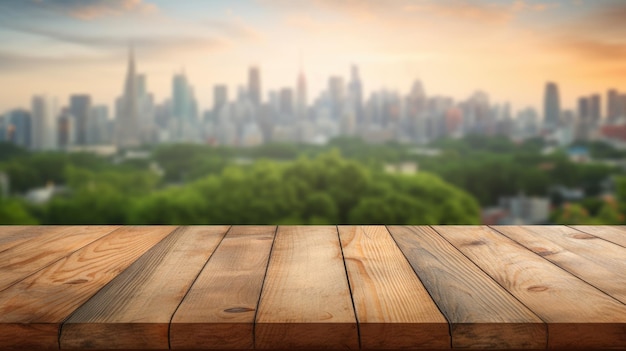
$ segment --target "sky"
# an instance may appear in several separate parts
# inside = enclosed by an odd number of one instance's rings
[[[215,84],[228,84],[230,98],[235,97],[237,88],[246,84],[249,66],[260,67],[264,101],[271,90],[294,86],[301,68],[307,80],[310,103],[326,86],[330,75],[340,75],[348,80],[352,63],[358,65],[366,96],[381,89],[396,90],[406,95],[416,79],[421,80],[427,95],[452,96],[456,101],[466,99],[479,90],[488,93],[492,103],[510,102],[515,111],[530,105],[541,110],[545,84],[551,80],[559,85],[562,104],[565,108],[574,108],[577,97],[602,93],[604,110],[606,91],[612,87],[626,93],[626,0],[556,0],[552,1],[510,0],[198,0],[173,1],[157,0],[0,0],[0,113],[19,107],[29,108],[33,94],[45,94],[57,98],[60,106],[67,105],[70,94],[90,93],[94,103],[112,106],[116,97],[122,94],[127,65],[129,43],[134,45],[138,73],[146,73],[148,89],[159,103],[170,97],[173,75],[184,71],[193,87],[201,109],[209,108],[212,103],[212,89]]]

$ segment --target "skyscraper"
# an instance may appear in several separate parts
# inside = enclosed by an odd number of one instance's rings
[[[22,109],[17,109],[10,112],[8,116],[9,118],[9,124],[7,130],[7,140],[25,148],[32,148],[31,141],[32,116],[29,111]]]
[[[329,103],[330,101],[331,118],[337,121],[340,117],[341,109],[344,98],[344,82],[342,77],[336,76],[331,76],[328,81]]]
[[[589,121],[591,117],[590,100],[586,97],[580,97],[578,100],[578,118],[582,121]]]
[[[284,122],[292,122],[293,110],[293,90],[290,88],[283,88],[280,92],[279,102],[280,106],[280,112],[283,118],[287,120]]]
[[[601,118],[601,98],[599,94],[594,94],[589,97],[589,111],[591,122],[595,124],[599,123]]]
[[[91,99],[90,95],[77,95],[79,94],[70,96],[70,101],[69,112],[74,117],[75,127],[75,143],[78,145],[87,145],[87,140],[88,126],[91,107]]]
[[[32,102],[32,131],[31,138],[33,150],[53,150],[56,146],[56,131],[57,127],[56,120],[56,101],[44,95],[38,95],[33,97]]]
[[[261,85],[259,67],[252,67],[249,69],[248,84],[248,94],[255,108],[255,109],[259,107],[261,103]]]
[[[306,118],[307,104],[307,93],[306,80],[304,74],[301,68],[299,75],[298,75],[296,91],[297,119],[301,121]]]
[[[228,103],[228,90],[226,85],[216,85],[214,86],[213,95],[213,113],[214,113],[216,117],[222,107]]]
[[[610,89],[607,93],[607,119],[610,123],[615,121],[619,116],[619,96],[618,91],[614,89]]]
[[[549,131],[554,131],[558,127],[560,116],[560,109],[561,111],[559,92],[557,84],[549,81],[546,85],[544,99],[544,122],[545,128]]]
[[[358,68],[355,64],[351,68],[351,79],[349,85],[350,104],[356,116],[356,122],[360,124],[363,119],[363,100],[362,83],[359,74]]]
[[[117,117],[116,126],[116,140],[118,147],[138,146],[139,142],[139,119],[138,82],[136,73],[133,48],[131,47],[129,54],[129,60],[123,95],[121,99],[120,113]]]

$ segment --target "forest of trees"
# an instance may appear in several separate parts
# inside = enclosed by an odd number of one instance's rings
[[[467,137],[463,139],[439,141],[429,147],[439,150],[438,155],[418,153],[412,146],[393,143],[374,145],[352,138],[338,138],[323,146],[292,144],[269,144],[254,148],[235,148],[188,144],[161,145],[146,149],[148,158],[102,157],[87,153],[29,152],[9,144],[0,144],[0,170],[10,178],[11,196],[0,199],[0,224],[359,224],[479,224],[480,208],[496,204],[499,197],[519,194],[547,196],[554,185],[584,188],[588,198],[579,203],[564,203],[555,197],[552,202],[558,204],[551,219],[558,223],[622,223],[626,191],[618,168],[602,164],[579,164],[571,162],[563,150],[543,155],[543,142],[536,139],[516,144],[504,138]],[[30,189],[52,184],[65,186],[67,191],[40,205],[28,203],[19,196]],[[416,162],[420,171],[410,175],[385,173],[383,166],[401,162]],[[619,151],[600,143],[587,145],[593,156],[616,159],[626,156]],[[602,199],[600,184],[611,176],[615,180],[617,199]]]

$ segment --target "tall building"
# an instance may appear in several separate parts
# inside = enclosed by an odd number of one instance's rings
[[[304,73],[301,69],[297,79],[296,94],[296,98],[297,118],[300,122],[306,118],[307,108],[307,90],[306,81]]]
[[[248,95],[253,104],[255,108],[259,107],[261,103],[261,84],[259,68],[257,67],[252,67],[249,69],[248,82]]]
[[[287,119],[287,121],[291,122],[293,114],[293,89],[289,88],[284,88],[280,90],[279,102],[279,106],[280,106],[279,110],[284,119]]]
[[[124,88],[124,92],[120,102],[119,114],[116,120],[116,144],[120,147],[125,147],[136,146],[140,144],[139,135],[139,116],[140,110],[138,93],[140,88],[145,90],[145,79],[138,80],[135,68],[135,64],[133,48],[131,47],[129,54],[129,59],[127,73]]]
[[[32,116],[29,111],[22,109],[17,109],[10,112],[8,116],[9,118],[9,124],[7,130],[7,140],[15,144],[25,148],[32,148],[31,141]]]
[[[594,94],[589,97],[589,110],[590,115],[589,115],[592,122],[596,124],[600,122],[601,116],[601,98],[599,94]]]
[[[213,112],[216,116],[218,114],[220,109],[228,103],[228,90],[226,85],[216,85],[214,86],[213,95]]]
[[[38,95],[33,97],[32,102],[32,132],[31,136],[33,149],[38,150],[51,150],[56,148],[56,131],[57,127],[56,120],[56,102],[55,100],[44,95]]]
[[[75,143],[78,145],[87,145],[87,140],[88,128],[91,106],[91,96],[86,94],[78,95],[79,94],[70,96],[69,112],[74,117],[75,127],[74,129],[75,133]]]
[[[349,85],[350,104],[355,114],[357,123],[362,123],[363,117],[363,92],[362,83],[359,74],[358,68],[355,64],[351,68],[351,77]]]
[[[580,97],[578,100],[578,118],[582,121],[588,122],[591,118],[591,113],[590,102],[588,98],[586,97]]]
[[[194,95],[193,87],[189,84],[185,73],[181,72],[173,77],[172,86],[172,132],[175,140],[181,140],[190,141],[196,139],[197,135],[196,125],[197,121],[197,104]]]
[[[607,112],[606,116],[609,123],[615,122],[619,117],[619,92],[615,89],[610,89],[607,93]]]
[[[328,85],[329,100],[330,106],[331,118],[335,120],[339,119],[341,112],[342,104],[345,97],[344,86],[344,82],[342,77],[336,76],[332,76],[329,78]]]
[[[549,131],[554,131],[558,127],[561,107],[560,104],[560,99],[559,92],[557,84],[549,81],[546,85],[544,99],[544,122],[545,128]]]
[[[75,125],[75,119],[67,108],[64,108],[59,116],[57,120],[58,126],[57,130],[58,132],[57,140],[58,142],[58,146],[62,149],[66,149],[71,146],[75,144],[75,138],[76,134],[74,129]]]

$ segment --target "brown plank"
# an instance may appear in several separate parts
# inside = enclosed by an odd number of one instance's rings
[[[179,228],[163,240],[153,247],[73,313],[71,317],[63,324],[60,342],[61,348],[76,349],[134,349],[138,348],[161,349],[168,349],[168,330],[170,321],[176,309],[206,262],[228,230],[229,226],[186,226]]]
[[[601,239],[586,238],[585,234],[571,228],[560,226],[494,226],[493,228],[551,262],[626,304],[626,249]],[[607,259],[616,258],[621,253],[622,260],[607,263]]]
[[[361,347],[365,349],[450,348],[450,341],[448,323],[437,307],[396,244],[384,226],[339,226],[338,229],[360,332]]]
[[[28,349],[47,348],[58,348],[58,337],[60,324],[76,309],[144,253],[174,230],[175,226],[129,226],[120,228],[98,240],[30,276],[0,293],[0,348],[24,348]]]
[[[547,347],[547,332],[545,324],[533,313],[430,227],[424,226],[388,226],[389,231],[451,325],[452,343],[453,348],[509,349],[522,348],[538,349]]]
[[[356,321],[336,226],[280,226],[277,232],[263,288],[255,324],[255,348],[291,349],[296,348],[321,349],[359,349],[359,343]]]
[[[43,233],[32,240],[28,240],[18,245],[12,247],[0,253],[0,291],[5,289],[20,280],[53,262],[119,228],[119,226],[63,226],[61,227],[54,227],[42,228]]]
[[[594,226],[576,225],[571,227],[576,229],[593,235],[608,241],[612,242],[626,248],[626,226]]]
[[[14,246],[38,236],[57,227],[58,226],[38,226],[16,225],[0,225],[0,253]]]
[[[544,259],[503,235],[485,226],[434,226],[433,228],[548,324],[548,347],[565,349],[588,348],[626,348],[626,306],[583,281]]]
[[[203,270],[173,317],[170,329],[170,344],[172,349],[249,349],[254,347],[254,320],[276,228],[275,226],[234,226],[228,233]]]

